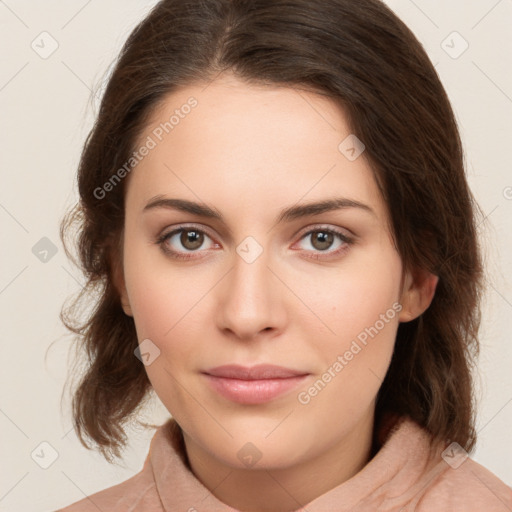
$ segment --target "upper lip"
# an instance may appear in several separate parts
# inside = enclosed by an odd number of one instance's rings
[[[261,380],[266,379],[289,378],[309,374],[306,372],[269,364],[261,364],[250,367],[230,364],[231,365],[224,365],[209,369],[203,372],[212,376],[245,380]]]

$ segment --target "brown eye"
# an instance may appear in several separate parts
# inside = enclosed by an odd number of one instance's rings
[[[185,249],[190,250],[195,250],[201,247],[204,241],[204,234],[201,232],[194,229],[185,229],[181,231],[180,242]]]
[[[316,249],[322,251],[326,250],[330,248],[334,240],[334,235],[327,231],[322,231],[318,230],[320,231],[315,231],[311,232],[311,236],[312,246]]]
[[[201,229],[190,226],[191,227],[183,226],[179,228],[163,234],[157,238],[156,242],[166,254],[176,259],[185,259],[196,258],[207,249],[212,248],[215,244],[210,236]],[[208,243],[207,240],[210,240],[210,247],[208,247]]]
[[[353,238],[336,229],[331,228],[317,227],[316,229],[312,229],[307,232],[301,237],[300,244],[305,251],[311,254],[308,256],[316,260],[335,257],[343,255],[354,242]]]

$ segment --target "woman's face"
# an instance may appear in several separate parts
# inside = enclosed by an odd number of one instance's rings
[[[259,458],[258,467],[283,467],[299,463],[349,441],[361,426],[372,426],[376,395],[390,363],[398,324],[417,316],[412,299],[414,283],[407,273],[401,293],[402,264],[388,230],[388,214],[360,145],[352,136],[343,111],[327,98],[300,89],[250,86],[228,75],[207,85],[190,86],[174,93],[155,111],[138,144],[140,161],[128,178],[124,240],[122,299],[126,314],[133,315],[147,373],[155,391],[190,441],[229,466],[242,467]],[[265,364],[291,369],[296,376],[261,374],[211,376],[215,368],[230,364],[248,368]],[[327,201],[339,201],[337,208],[305,207]],[[172,206],[171,201],[180,200],[190,211]]]

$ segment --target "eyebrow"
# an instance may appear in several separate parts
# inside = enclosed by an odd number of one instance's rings
[[[305,217],[318,215],[327,212],[352,208],[357,208],[370,214],[377,217],[375,211],[369,206],[359,201],[340,197],[320,201],[294,205],[284,209],[280,212],[275,222],[277,224]],[[184,199],[170,198],[159,195],[150,199],[143,210],[144,213],[148,211],[161,208],[178,210],[206,218],[215,219],[224,222],[222,214],[216,209],[200,203]]]

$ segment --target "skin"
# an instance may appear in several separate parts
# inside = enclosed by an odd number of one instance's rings
[[[192,95],[199,104],[155,146],[128,177],[121,277],[117,283],[125,313],[134,317],[139,342],[150,338],[161,354],[145,369],[156,393],[183,430],[188,459],[195,475],[218,499],[240,510],[255,512],[295,510],[355,475],[369,461],[376,395],[391,361],[398,324],[416,318],[430,305],[438,278],[421,271],[405,272],[391,238],[388,209],[379,192],[365,154],[350,162],[337,147],[351,132],[342,108],[326,97],[299,89],[249,85],[230,75],[223,75],[208,85],[195,84],[173,92],[154,112],[140,139],[141,143]],[[302,386],[265,404],[235,404],[213,391],[200,371],[227,363],[246,365],[269,363],[310,372]],[[403,307],[308,404],[299,403],[298,394],[309,389],[350,347],[353,340],[397,303]],[[282,208],[343,196],[370,206],[373,214],[359,208],[347,208],[279,223],[274,222]],[[168,208],[156,208],[143,212],[144,206],[156,195],[196,201],[217,209],[225,220],[210,219]],[[163,243],[179,253],[193,255],[189,260],[172,259],[156,242],[158,237],[185,223],[206,231],[202,243],[182,245],[179,234]],[[324,251],[308,230],[337,229],[354,240],[348,245],[335,235]],[[236,249],[250,235],[264,250],[251,264],[242,258]],[[250,441],[262,456],[251,468],[236,455]],[[340,254],[332,255],[339,247],[345,248]]]

